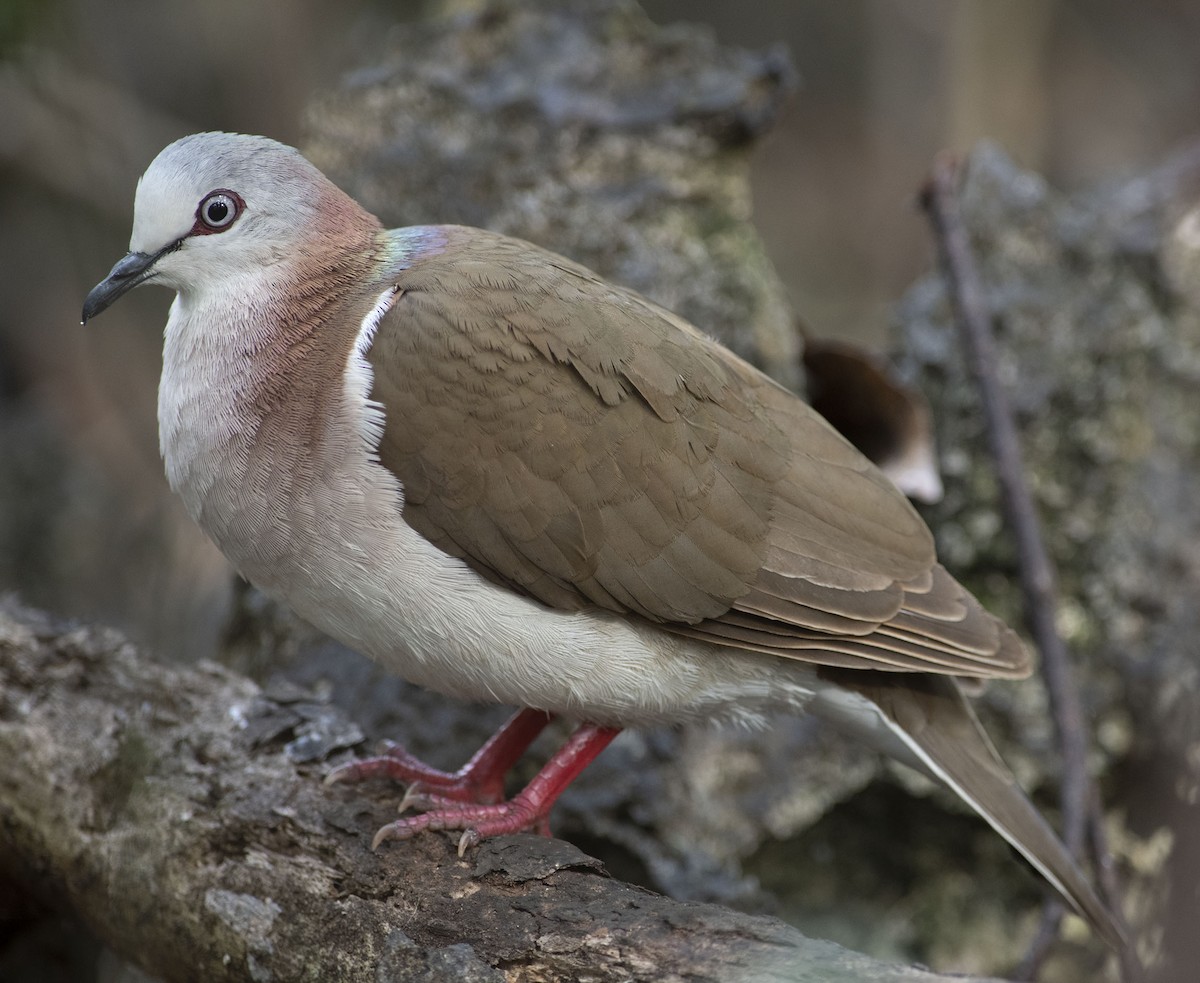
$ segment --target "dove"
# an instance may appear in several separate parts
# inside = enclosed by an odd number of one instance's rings
[[[388,230],[295,150],[265,137],[203,132],[174,141],[155,158],[137,184],[130,251],[85,298],[85,323],[137,285],[158,284],[175,292],[165,331],[157,417],[166,477],[192,516],[246,579],[334,638],[415,683],[460,699],[514,705],[516,714],[460,771],[440,773],[398,747],[332,772],[333,781],[386,775],[409,783],[406,804],[425,810],[387,824],[374,841],[403,840],[429,828],[461,831],[460,852],[486,837],[531,829],[547,832],[550,809],[563,790],[625,728],[704,722],[765,728],[781,713],[812,713],[949,787],[978,813],[1115,947],[1123,941],[1113,917],[996,753],[964,696],[963,683],[1026,677],[1032,661],[1021,640],[938,564],[932,534],[904,496],[805,402],[671,312],[573,262],[530,243],[480,229],[438,224]],[[524,789],[505,799],[504,776],[554,716],[577,727]]]

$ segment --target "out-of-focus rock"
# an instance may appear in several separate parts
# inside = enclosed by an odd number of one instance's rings
[[[783,51],[750,52],[719,45],[708,30],[697,26],[656,26],[629,0],[572,0],[568,2],[494,0],[456,17],[395,28],[371,63],[352,72],[338,89],[311,106],[305,150],[322,169],[388,224],[458,223],[494,229],[555,249],[676,311],[788,383],[796,382],[799,345],[781,287],[750,220],[749,151],[794,85],[794,73]]]

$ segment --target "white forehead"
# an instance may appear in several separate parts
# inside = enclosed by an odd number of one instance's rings
[[[199,201],[210,192],[218,189],[235,190],[257,214],[286,213],[295,217],[297,208],[304,209],[314,184],[325,180],[318,170],[292,148],[265,137],[214,132],[184,136],[161,151],[139,180],[135,200],[133,232],[130,245],[132,251],[153,252],[190,231]]]

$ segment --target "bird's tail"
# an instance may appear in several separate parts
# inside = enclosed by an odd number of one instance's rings
[[[1033,806],[999,756],[953,678],[942,676],[822,670],[823,678],[837,677],[838,695],[818,694],[811,709],[947,785],[1011,844],[1114,949],[1121,951],[1129,944],[1116,919],[1101,900],[1053,830]]]

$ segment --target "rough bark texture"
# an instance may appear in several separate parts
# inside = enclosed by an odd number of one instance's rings
[[[781,922],[708,905],[677,902],[609,878],[598,863],[565,842],[529,836],[499,838],[458,859],[450,838],[432,835],[372,854],[367,847],[371,830],[388,819],[395,792],[322,787],[315,758],[359,736],[337,710],[295,686],[272,693],[211,663],[192,670],[169,669],[147,659],[112,631],[63,626],[8,602],[0,607],[0,881],[11,893],[71,908],[100,939],[162,980],[341,981],[375,980],[478,981],[842,980],[935,983],[941,976],[876,962],[827,942],[810,940]]]

